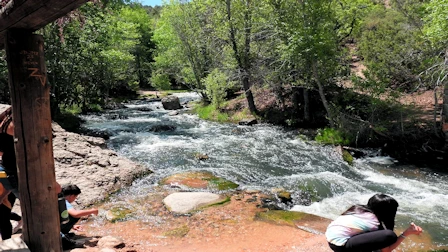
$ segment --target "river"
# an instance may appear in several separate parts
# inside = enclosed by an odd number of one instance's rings
[[[135,197],[151,191],[161,178],[174,173],[192,170],[208,171],[239,184],[241,189],[256,189],[266,191],[276,188],[283,188],[292,192],[296,204],[288,209],[305,212],[333,219],[353,204],[364,203],[375,193],[385,193],[394,197],[400,204],[396,220],[396,229],[402,229],[412,221],[421,226],[431,236],[434,247],[448,246],[448,174],[425,167],[404,165],[388,157],[373,156],[355,160],[353,166],[346,164],[340,157],[332,146],[322,146],[314,142],[304,141],[293,131],[287,131],[283,128],[265,124],[250,126],[241,126],[233,124],[223,124],[201,120],[197,116],[181,111],[180,115],[170,116],[159,102],[136,101],[126,104],[126,108],[108,111],[102,114],[84,116],[86,122],[83,126],[90,129],[110,132],[112,136],[108,141],[108,146],[122,155],[147,166],[154,174],[134,182],[132,186],[114,197]],[[199,98],[195,93],[178,93],[181,103]],[[168,125],[176,127],[174,131],[152,132],[152,128],[158,125]],[[210,158],[205,161],[198,161],[195,157],[196,153],[207,154]],[[311,196],[316,202],[303,202],[303,195]],[[412,248],[418,248],[420,244],[414,243]]]

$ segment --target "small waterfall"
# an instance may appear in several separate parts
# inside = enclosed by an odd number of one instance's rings
[[[180,111],[179,115],[170,116],[162,107],[160,102],[135,101],[123,109],[108,111],[104,114],[85,116],[87,128],[107,132],[112,135],[108,142],[109,147],[129,158],[145,165],[156,173],[133,183],[132,187],[127,189],[128,195],[145,195],[161,178],[174,173],[190,170],[205,170],[237,183],[244,189],[255,189],[268,190],[280,187],[293,192],[295,205],[290,210],[306,212],[333,219],[353,204],[365,204],[374,193],[386,193],[396,198],[400,205],[397,217],[397,228],[405,228],[411,220],[422,226],[431,236],[435,245],[448,246],[448,186],[447,181],[448,175],[425,168],[403,165],[388,157],[375,156],[356,160],[353,166],[347,165],[333,147],[319,145],[315,143],[301,140],[295,132],[270,125],[241,126],[233,124],[223,124],[201,120],[196,116]],[[182,102],[198,99],[198,95],[191,93],[177,94]],[[210,158],[206,161],[197,161],[194,155],[198,153],[207,154]],[[153,127],[165,125],[170,130],[155,132]]]

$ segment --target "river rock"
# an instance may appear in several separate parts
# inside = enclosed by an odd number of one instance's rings
[[[188,171],[186,172],[174,174],[163,179],[160,183],[166,185],[179,187],[198,189],[219,190],[219,191],[223,190],[236,189],[239,185],[225,179],[217,177],[210,172],[204,171]]]
[[[54,137],[53,140],[53,152],[55,163],[56,180],[62,185],[71,183],[77,185],[82,191],[75,203],[85,206],[104,199],[108,194],[118,190],[123,186],[130,185],[135,178],[151,173],[146,167],[133,162],[126,158],[118,156],[114,151],[105,148],[106,144],[104,139],[90,136],[84,136],[74,133],[68,132],[61,128],[56,122],[52,124]]]
[[[104,236],[98,241],[97,246],[101,248],[121,248],[125,247],[125,243],[124,243],[122,238],[111,236]]]
[[[149,130],[151,132],[161,132],[174,131],[176,130],[176,126],[172,125],[154,125],[156,126],[152,126]]]
[[[244,119],[238,122],[239,125],[243,125],[250,126],[257,124],[259,122],[254,118],[252,119]]]
[[[227,198],[217,194],[206,192],[177,192],[179,193],[174,193],[167,196],[163,201],[168,210],[174,213],[179,214],[186,214],[199,209],[215,204],[225,202]]]
[[[182,108],[182,107],[180,104],[179,98],[177,96],[172,95],[162,98],[162,102],[161,100],[164,109],[167,110],[176,110]]]

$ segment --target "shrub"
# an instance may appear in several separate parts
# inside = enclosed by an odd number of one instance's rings
[[[341,145],[347,145],[351,142],[350,141],[342,132],[336,129],[330,128],[325,128],[324,130],[320,129],[315,139],[318,142],[326,144]]]

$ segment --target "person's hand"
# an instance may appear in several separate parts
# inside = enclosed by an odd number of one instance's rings
[[[94,215],[98,215],[98,209],[92,209],[93,211],[92,215],[93,214]]]
[[[413,223],[411,223],[409,227],[403,232],[403,236],[404,234],[405,236],[413,234],[418,235],[421,233],[422,233],[423,229],[422,228],[418,226]]]

